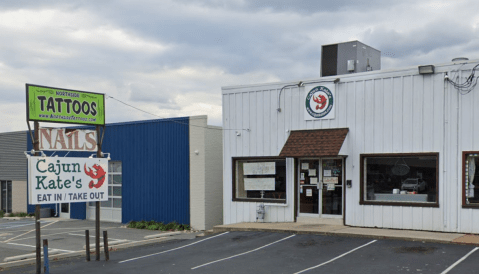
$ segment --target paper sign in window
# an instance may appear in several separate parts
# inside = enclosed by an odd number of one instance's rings
[[[275,162],[256,162],[254,163],[244,163],[243,168],[243,174],[246,175],[274,175],[276,174],[275,167]]]
[[[257,190],[274,191],[275,189],[275,178],[244,178],[244,186],[245,190]]]
[[[312,196],[312,189],[310,188],[308,189],[306,189],[306,196]]]
[[[323,183],[326,184],[338,184],[338,177],[323,177]]]

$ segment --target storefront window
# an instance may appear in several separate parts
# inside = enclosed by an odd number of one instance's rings
[[[0,183],[1,189],[0,187],[1,195],[0,203],[1,205],[0,210],[1,210],[5,213],[11,213],[12,211],[12,182],[10,181],[1,181]]]
[[[464,166],[463,175],[464,175],[463,179],[464,183],[463,192],[463,206],[475,206],[479,207],[479,152],[464,152],[463,155]]]
[[[122,204],[122,163],[119,161],[109,161],[108,187],[108,201],[101,201],[100,206],[103,208],[120,208],[121,210]],[[94,207],[96,202],[89,202],[89,206]]]
[[[361,180],[361,204],[396,204],[405,203],[406,205],[431,206],[438,206],[438,154],[421,154],[407,154],[361,155],[361,169],[362,173]]]
[[[285,159],[255,159],[233,159],[234,174],[233,187],[234,191],[233,200],[240,201],[253,201],[276,202],[286,202],[286,163]]]

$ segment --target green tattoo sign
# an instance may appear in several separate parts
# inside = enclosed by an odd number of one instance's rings
[[[105,113],[104,94],[72,90],[26,84],[27,116],[27,120],[32,121],[40,121],[58,123],[86,124],[91,125],[105,125]]]

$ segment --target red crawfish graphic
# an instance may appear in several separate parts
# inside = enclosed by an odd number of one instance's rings
[[[89,182],[89,188],[92,189],[93,187],[98,188],[100,188],[104,182],[106,173],[100,165],[96,164],[95,164],[92,166],[95,171],[92,171],[91,167],[90,169],[89,167],[87,171],[86,163],[84,166],[85,173],[93,179],[98,179],[98,182],[95,184],[93,180]]]
[[[322,109],[326,106],[327,100],[324,95],[318,95],[319,98],[313,96],[314,103],[315,101],[318,105],[316,106],[316,110],[321,109]]]

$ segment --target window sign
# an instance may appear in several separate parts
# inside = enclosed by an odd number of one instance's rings
[[[108,177],[108,158],[84,158],[62,157],[50,157],[28,156],[28,166],[29,176],[28,180],[29,188],[29,204],[36,204],[68,203],[75,202],[101,201],[108,200],[108,184],[106,180]]]

